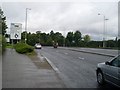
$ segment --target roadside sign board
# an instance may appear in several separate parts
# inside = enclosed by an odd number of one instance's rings
[[[20,23],[11,23],[10,34],[10,39],[21,39],[22,28],[22,24]]]

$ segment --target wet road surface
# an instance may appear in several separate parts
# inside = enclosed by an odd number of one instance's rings
[[[39,49],[36,50],[36,52],[41,54],[49,59],[58,69],[60,73],[59,74],[59,75],[62,79],[66,85],[66,87],[71,88],[100,88],[97,83],[96,80],[96,68],[97,64],[103,62],[107,61],[111,59],[111,57],[99,55],[86,53],[72,51],[68,50],[64,50],[59,48],[56,49],[52,47],[43,47],[41,50]],[[107,84],[109,85],[103,86],[106,87],[110,87],[110,88],[114,87],[114,86]]]

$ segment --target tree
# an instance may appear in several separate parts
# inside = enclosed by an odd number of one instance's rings
[[[50,35],[50,36],[52,39],[53,41],[55,39],[53,30],[51,30]]]
[[[80,31],[77,31],[74,33],[74,37],[75,45],[78,46],[80,41],[81,41],[82,37],[81,36],[81,32]]]
[[[88,42],[85,46],[95,48],[102,47],[102,41],[92,41]]]
[[[0,56],[3,52],[4,53],[6,45],[6,41],[5,37],[2,37],[4,36],[0,34]]]
[[[113,40],[108,40],[106,46],[109,47],[115,47],[116,45],[115,41]]]
[[[90,37],[89,35],[86,35],[83,37],[84,41],[85,42],[89,42],[91,38]]]
[[[53,42],[52,44],[52,39],[49,35],[48,38],[46,42],[47,47],[48,46],[52,46]]]
[[[61,33],[57,32],[54,34],[55,39],[53,40],[60,45],[61,46],[62,46],[64,42],[64,38]]]
[[[34,46],[38,41],[38,38],[37,38],[35,33],[30,34],[32,33],[28,33],[27,36],[27,44],[32,45],[30,46]]]
[[[118,44],[119,54],[120,52],[120,39],[118,39]]]
[[[72,46],[72,43],[74,39],[74,35],[73,32],[68,32],[66,39],[66,45],[68,46]]]
[[[40,42],[41,38],[40,40],[41,32],[42,31],[36,31],[36,35],[39,42],[40,44]]]
[[[45,33],[41,33],[40,38],[40,42],[42,45],[46,45],[47,39],[48,39],[48,35]]]
[[[42,32],[40,31],[36,31],[36,34],[40,34]]]
[[[22,42],[25,42],[25,34],[28,32],[25,31],[21,33],[21,38]]]
[[[63,35],[59,32],[54,33],[53,30],[52,30],[49,35],[49,38],[52,38],[50,39],[48,39],[55,43],[58,43],[58,45],[63,46],[64,40],[65,39]],[[49,41],[49,42],[50,42],[51,41]],[[48,45],[48,42],[47,43]]]
[[[1,8],[0,9],[0,34],[5,35],[7,27],[6,22],[6,17],[5,17],[3,12]]]

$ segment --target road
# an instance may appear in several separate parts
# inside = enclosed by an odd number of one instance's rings
[[[41,54],[46,57],[57,67],[59,71],[59,75],[60,77],[64,82],[66,86],[66,87],[71,88],[97,88],[99,87],[96,81],[96,74],[95,69],[96,71],[96,65],[99,63],[107,61],[111,59],[112,57],[105,56],[94,54],[78,52],[65,49],[66,50],[59,48],[55,49],[52,47],[43,47],[41,50],[37,49],[36,52]],[[105,87],[113,87],[110,85],[111,86],[107,85],[109,86],[106,85]]]
[[[72,47],[68,48],[70,47],[65,47],[65,49],[68,49],[82,51],[91,52],[98,53],[102,54],[115,56],[118,55],[118,50],[108,49],[103,49],[89,48],[81,48],[77,47],[76,49],[76,47],[70,48]],[[64,47],[59,47],[62,49],[64,49]]]

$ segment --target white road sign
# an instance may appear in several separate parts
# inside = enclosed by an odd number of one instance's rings
[[[22,28],[22,24],[20,23],[11,23],[10,34],[10,39],[21,39]]]

